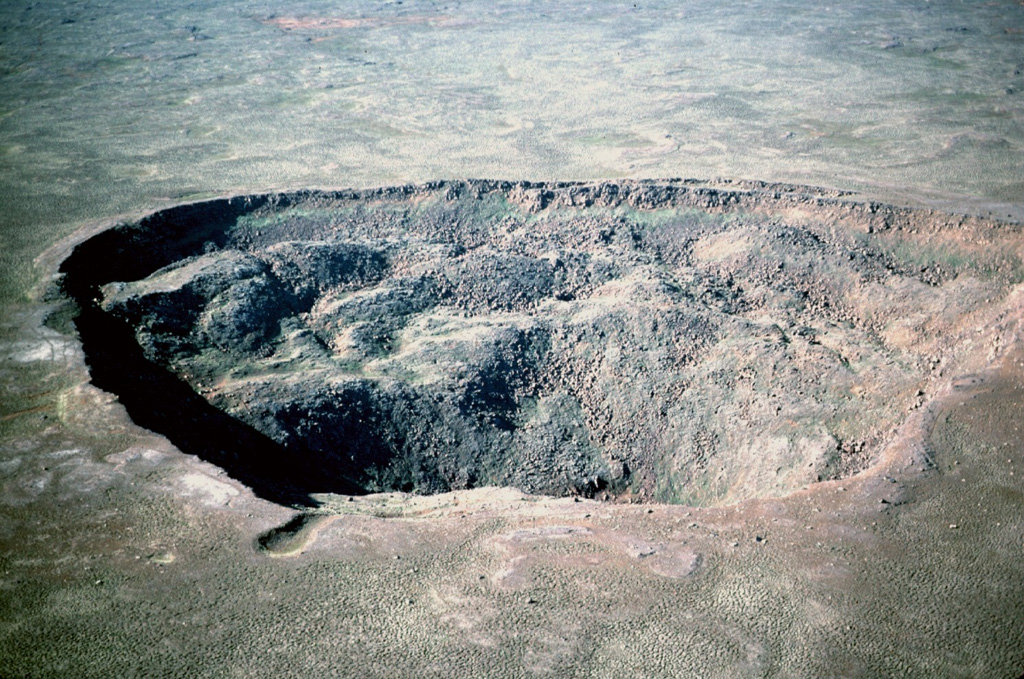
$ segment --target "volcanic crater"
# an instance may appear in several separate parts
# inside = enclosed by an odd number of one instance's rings
[[[439,492],[488,485],[514,486],[528,492],[625,500],[708,504],[783,494],[816,482],[847,477],[872,464],[902,422],[944,378],[983,362],[989,348],[973,341],[1024,277],[1019,226],[976,217],[880,205],[837,191],[755,182],[674,180],[585,183],[458,181],[379,189],[247,196],[179,206],[107,230],[78,245],[62,266],[61,293],[75,302],[75,322],[96,385],[117,395],[136,423],[165,435],[182,450],[213,462],[269,499],[288,504],[313,504],[316,493]]]

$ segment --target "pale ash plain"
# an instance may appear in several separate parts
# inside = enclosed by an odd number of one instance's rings
[[[728,7],[565,4],[544,14],[509,4],[335,8],[313,3],[245,10],[227,3],[178,7],[7,3],[3,9],[2,225],[3,334],[2,670],[12,676],[305,676],[614,675],[679,676],[1017,676],[1022,668],[1021,508],[1020,355],[1005,348],[991,380],[935,400],[936,474],[906,486],[915,502],[892,502],[884,472],[798,494],[723,508],[631,507],[518,497],[509,492],[366,501],[364,515],[303,523],[294,534],[266,534],[290,520],[293,512],[257,500],[244,488],[131,424],[113,398],[91,388],[73,337],[47,329],[31,291],[56,268],[57,256],[31,260],[81,226],[201,197],[310,186],[377,186],[446,177],[482,176],[564,180],[632,176],[737,176],[857,189],[877,199],[1002,215],[1021,215],[1021,8],[1017,3],[854,3],[837,6],[767,3]],[[306,551],[291,559],[269,559],[255,548],[260,534],[271,551]],[[374,517],[411,512],[418,517],[396,521]]]

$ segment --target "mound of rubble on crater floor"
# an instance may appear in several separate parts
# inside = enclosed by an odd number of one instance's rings
[[[470,181],[362,191],[255,196],[180,207],[105,232],[80,245],[63,266],[65,290],[81,307],[77,323],[96,384],[118,394],[135,420],[223,467],[266,495],[394,490],[428,493],[486,485],[511,485],[530,492],[702,503],[785,493],[815,481],[846,476],[865,467],[945,368],[985,350],[969,339],[1022,279],[1019,227],[984,220],[859,202],[837,192],[748,182],[649,182],[552,184]]]

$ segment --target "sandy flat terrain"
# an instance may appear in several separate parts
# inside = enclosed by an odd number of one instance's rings
[[[788,488],[786,496],[693,504],[601,502],[487,487],[428,496],[315,494],[315,508],[270,501],[225,471],[135,423],[116,396],[94,386],[68,310],[47,297],[54,274],[74,246],[100,231],[174,205],[215,197],[312,188],[365,188],[478,177],[555,181],[687,177],[761,180],[821,187],[833,197],[977,215],[1012,226],[1024,216],[1024,7],[1017,2],[803,3],[567,3],[541,8],[513,3],[191,3],[45,2],[0,7],[0,432],[0,675],[7,676],[764,676],[1018,676],[1024,669],[1024,438],[1020,434],[1024,377],[1019,283],[1008,284],[992,313],[960,328],[965,360],[945,372],[942,354],[870,466],[854,475]],[[884,342],[914,351],[940,320],[962,309],[937,305],[917,322],[890,328]],[[749,256],[751,239],[704,241],[694,254],[701,265],[728,267]],[[970,276],[938,282],[962,287],[964,300],[980,290]]]

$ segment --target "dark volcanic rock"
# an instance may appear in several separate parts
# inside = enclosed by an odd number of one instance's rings
[[[719,186],[690,182],[546,185],[466,182],[333,194],[305,193],[209,204],[209,224],[197,207],[178,208],[96,237],[113,254],[108,275],[89,270],[87,256],[101,245],[86,243],[65,263],[67,289],[85,308],[90,321],[79,326],[133,334],[151,370],[185,381],[230,422],[274,442],[249,463],[244,450],[208,453],[191,437],[192,450],[250,478],[280,468],[278,482],[301,492],[398,490],[430,492],[488,484],[510,484],[529,491],[701,502],[783,493],[810,482],[852,474],[869,462],[931,378],[936,355],[959,356],[961,320],[1004,297],[1022,275],[1014,228],[977,219],[858,203],[811,189],[750,183]],[[133,403],[143,414],[155,404]]]
[[[278,281],[270,275],[269,268],[257,258],[235,251],[225,251],[187,259],[180,263],[170,265],[154,273],[142,285],[110,284],[105,290],[104,308],[135,327],[137,337],[147,356],[158,363],[185,359],[199,353],[206,347],[214,347],[226,353],[259,353],[277,332],[279,318],[291,311],[290,301]]]
[[[287,241],[271,246],[261,253],[280,282],[292,292],[299,304],[308,308],[322,293],[332,289],[359,289],[382,278],[386,271],[386,261],[382,252],[357,243],[333,242],[303,242]]]

